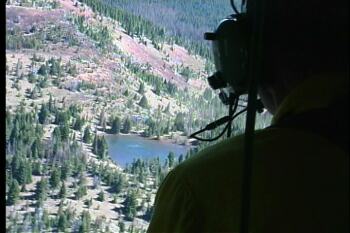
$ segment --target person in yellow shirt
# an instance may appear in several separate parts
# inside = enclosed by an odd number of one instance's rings
[[[250,228],[250,232],[327,232],[334,233],[349,232],[349,162],[348,139],[348,99],[349,83],[348,50],[348,1],[338,0],[331,2],[311,0],[307,1],[295,0],[281,1],[271,0],[266,10],[263,42],[264,54],[262,79],[258,87],[259,95],[266,108],[274,115],[271,126],[255,132],[253,150],[254,154],[252,178]],[[203,150],[170,171],[156,194],[154,213],[147,232],[239,232],[241,200],[242,168],[244,153],[244,135],[239,135],[220,142]]]

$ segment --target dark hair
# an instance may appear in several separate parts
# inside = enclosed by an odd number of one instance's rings
[[[348,18],[348,0],[336,0],[332,1],[316,0],[266,0],[265,6],[264,21],[263,49],[264,57],[264,79],[274,78],[276,70],[286,72],[303,74],[312,73],[335,72],[348,72],[348,51],[349,37],[348,29],[349,25]]]

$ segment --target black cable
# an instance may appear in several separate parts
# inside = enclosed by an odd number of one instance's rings
[[[247,108],[244,108],[244,109],[233,115],[233,117],[226,116],[206,126],[205,128],[198,131],[194,133],[189,136],[190,138],[194,138],[200,141],[205,141],[209,142],[214,141],[218,139],[225,133],[228,128],[229,124],[227,124],[223,130],[219,135],[214,138],[207,139],[194,136],[205,131],[214,129],[219,126],[223,124],[228,121],[231,122],[238,116],[247,110]]]
[[[239,12],[236,7],[234,3],[234,0],[230,0],[231,6],[236,14],[239,14]]]
[[[221,133],[217,136],[213,138],[208,139],[202,138],[196,137],[198,136],[192,135],[189,137],[194,138],[200,141],[202,141],[211,142],[216,140],[220,138],[226,131],[228,127],[228,124],[227,124]]]

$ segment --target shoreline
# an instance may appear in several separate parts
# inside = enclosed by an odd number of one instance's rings
[[[176,134],[175,137],[177,138],[168,138],[172,136],[170,135],[164,135],[159,137],[155,136],[149,137],[143,135],[144,131],[131,131],[127,134],[124,133],[112,134],[106,132],[100,131],[98,132],[102,135],[109,136],[134,136],[142,138],[147,140],[158,141],[159,143],[170,144],[187,147],[195,147],[196,145],[196,141],[198,140],[186,138],[188,137],[187,136],[183,136]]]

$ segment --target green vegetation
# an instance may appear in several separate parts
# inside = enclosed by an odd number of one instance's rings
[[[92,142],[92,136],[90,126],[89,126],[85,127],[85,128],[83,136],[83,142],[89,144]]]
[[[148,101],[145,95],[143,95],[139,103],[140,106],[144,108],[148,108],[149,106]]]
[[[20,193],[19,185],[16,179],[13,179],[7,196],[7,205],[12,205],[16,204],[16,203],[19,198],[19,191]]]
[[[95,135],[94,140],[92,144],[92,148],[93,148],[92,152],[96,154],[100,159],[106,159],[108,155],[108,146],[104,136],[101,136]]]
[[[124,205],[125,206],[123,211],[125,215],[128,220],[132,220],[136,215],[136,209],[137,205],[136,194],[135,192],[132,192],[128,193],[125,200]]]
[[[129,117],[127,117],[124,119],[123,126],[123,127],[121,131],[122,133],[127,134],[129,133],[131,129],[132,123]]]
[[[121,123],[120,118],[116,116],[117,117],[112,118],[111,127],[110,133],[115,134],[119,134],[121,127]]]

